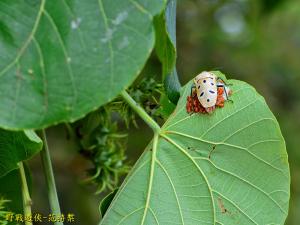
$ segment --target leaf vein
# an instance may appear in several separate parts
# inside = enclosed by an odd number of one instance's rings
[[[265,120],[270,120],[274,122],[275,122],[273,118],[262,118],[260,119],[255,121],[237,130],[223,139],[221,142],[224,142],[234,136],[239,133],[245,129],[250,127],[260,122],[267,121]]]
[[[113,87],[114,75],[114,53],[113,51],[111,38],[108,38],[108,44],[110,56],[110,73],[111,77],[110,82],[110,87]],[[106,31],[107,32],[109,31],[108,18],[106,14],[104,9],[103,2],[102,0],[98,0],[100,14],[102,15]],[[108,95],[111,95],[111,92],[112,88],[109,89],[110,94]]]
[[[254,184],[247,180],[243,178],[238,176],[239,175],[235,175],[235,174],[220,167],[219,167],[210,160],[208,159],[203,159],[209,162],[217,169],[232,176],[233,177],[234,177],[243,182],[248,184],[262,193],[270,199],[283,213],[287,214],[288,213],[284,210],[282,208],[269,194]]]
[[[158,159],[156,159],[157,164],[160,166],[166,175],[172,187],[173,191],[174,192],[177,203],[179,210],[180,215],[182,223],[183,225],[184,223],[184,221],[181,207],[179,201],[177,193],[174,185],[171,178],[168,173],[167,171]]]
[[[10,63],[3,69],[2,69],[0,73],[0,77],[8,71],[12,66],[16,64],[27,48],[35,34],[37,29],[39,25],[40,20],[42,15],[42,13],[44,9],[46,0],[41,0],[41,2],[39,10],[37,14],[37,17],[33,26],[32,30],[29,35],[28,37],[18,52],[14,60]]]
[[[234,113],[230,114],[219,121],[212,126],[208,129],[207,130],[207,131],[202,134],[200,138],[204,137],[208,132],[212,130],[218,125],[224,121],[237,114],[237,113],[242,111],[249,107],[258,101],[257,97],[256,99],[243,107],[238,110],[234,111]]]
[[[67,64],[68,73],[70,77],[71,85],[72,83],[73,95],[73,102],[70,109],[70,114],[72,115],[73,110],[75,103],[76,105],[77,97],[77,90],[75,84],[74,75],[72,69],[70,65],[68,53],[65,45],[63,41],[62,36],[58,29],[58,28],[53,19],[51,15],[45,10],[44,9],[44,14],[53,28],[56,34],[63,51],[65,59],[65,63]]]
[[[283,173],[284,176],[286,176],[283,170],[274,166],[270,163],[259,157],[254,154],[246,148],[241,146],[231,144],[223,142],[215,142],[209,141],[196,137],[179,132],[173,131],[168,131],[165,133],[176,134],[185,137],[201,141],[202,142],[207,143],[213,145],[223,145],[231,147],[242,150],[246,151],[249,154],[253,157],[269,166],[278,171]],[[197,157],[200,158],[202,157]]]
[[[254,220],[247,214],[235,203],[233,201],[226,197],[222,194],[215,190],[212,190],[212,192],[213,192],[225,199],[229,202],[243,214],[252,222],[257,225],[260,225]]]
[[[200,173],[204,179],[206,183],[210,194],[212,206],[213,216],[213,224],[215,224],[215,218],[216,220],[215,212],[215,208],[214,201],[212,193],[211,189],[212,190],[210,185],[208,179],[202,170],[190,155],[180,146],[169,137],[167,135],[161,134],[162,137],[166,139],[166,140],[172,144],[191,160],[192,162]]]

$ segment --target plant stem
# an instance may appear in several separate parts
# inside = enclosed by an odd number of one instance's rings
[[[23,201],[23,205],[24,219],[27,218],[32,215],[31,208],[31,204],[32,204],[28,188],[25,171],[24,169],[23,162],[19,162],[18,164],[21,180],[21,185]],[[26,219],[25,221],[25,225],[32,225],[32,222],[31,222]]]
[[[42,151],[41,152],[41,158],[47,186],[48,195],[51,211],[56,216],[60,216],[61,214],[60,207],[59,203],[56,189],[54,176],[52,166],[49,150],[48,144],[47,141],[46,134],[45,130],[42,130],[42,138],[44,143],[44,147]],[[63,225],[63,223],[61,222],[56,222],[53,224],[58,225]]]
[[[124,99],[133,109],[145,122],[148,125],[152,128],[155,133],[159,133],[160,131],[160,127],[145,111],[138,103],[134,101],[130,95],[125,90],[121,92],[121,95]]]

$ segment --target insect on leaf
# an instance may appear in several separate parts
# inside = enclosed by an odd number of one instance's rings
[[[234,102],[226,102],[224,108],[217,108],[213,114],[187,114],[185,109],[186,99],[190,92],[192,81],[187,84],[183,89],[176,109],[164,125],[160,134],[153,142],[151,151],[147,148],[119,190],[100,224],[105,225],[110,225],[120,224],[124,225],[173,224],[219,224],[224,225],[241,224],[245,225],[278,224],[284,224],[287,214],[290,194],[289,190],[290,180],[289,169],[285,144],[278,123],[263,98],[249,85],[243,82],[235,80],[227,80],[233,92],[231,98]]]

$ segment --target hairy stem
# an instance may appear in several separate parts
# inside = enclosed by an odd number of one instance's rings
[[[54,215],[59,216],[61,215],[60,207],[59,203],[56,189],[54,176],[52,166],[49,150],[49,149],[47,141],[46,134],[45,130],[42,130],[42,137],[44,144],[44,148],[41,152],[41,158],[47,186],[48,195],[51,211]],[[53,224],[58,225],[63,225],[63,223],[61,222],[56,222]]]
[[[151,127],[155,133],[159,133],[160,131],[160,127],[145,111],[138,103],[134,101],[130,95],[125,90],[121,92],[121,95],[124,99],[132,108],[141,118],[142,119],[143,119],[145,123]]]
[[[21,180],[21,187],[22,191],[23,205],[24,219],[30,217],[32,213],[31,212],[31,206],[32,202],[30,196],[27,183],[26,176],[23,164],[23,162],[19,162],[18,164]],[[26,219],[25,221],[25,225],[33,225],[31,224],[33,223]]]

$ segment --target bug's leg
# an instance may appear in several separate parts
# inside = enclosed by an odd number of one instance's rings
[[[218,77],[216,81],[219,82],[226,84],[226,83],[222,78]]]
[[[190,92],[190,96],[194,97],[192,96],[194,96],[194,91],[195,93],[196,87],[194,83],[191,87]]]
[[[228,88],[225,87],[229,85],[227,84],[225,84],[225,83],[223,79],[222,78],[218,78],[219,81],[219,79],[223,82],[224,82],[224,84],[219,84],[217,85],[218,91],[218,97],[219,95],[223,95],[223,93],[225,93],[226,99],[226,101],[229,101],[233,103],[233,99],[232,101],[229,97],[231,96],[232,92],[232,90],[231,90]],[[225,103],[225,100],[223,97],[224,101]],[[229,91],[227,90],[229,89]]]
[[[219,80],[227,86],[232,86],[233,84],[225,82],[222,78],[218,77],[217,79],[217,83]]]
[[[233,102],[233,100],[228,97],[232,94],[232,92],[230,89],[228,93],[225,87],[224,90],[226,97],[227,101],[231,102],[232,104]]]
[[[210,151],[208,157],[210,159],[211,159],[211,155],[214,150],[216,149],[216,145],[214,145]]]

